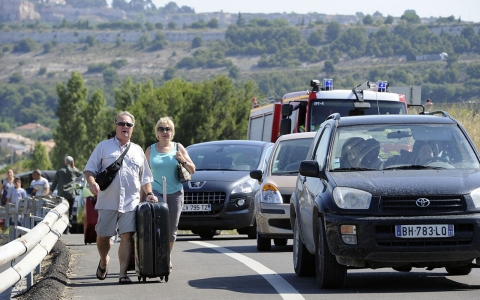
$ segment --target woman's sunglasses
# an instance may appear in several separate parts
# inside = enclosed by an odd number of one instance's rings
[[[133,123],[123,122],[117,122],[116,125],[121,127],[128,126],[126,127],[131,128],[135,125]]]
[[[163,127],[161,126],[157,128],[157,131],[162,132],[169,132],[173,129],[172,128],[168,127]]]

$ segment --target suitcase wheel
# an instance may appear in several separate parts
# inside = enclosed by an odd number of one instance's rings
[[[141,281],[141,276],[138,276],[138,281]]]
[[[164,276],[160,276],[160,280],[161,282],[164,278]]]
[[[143,277],[143,282],[145,283],[147,278],[145,277]]]
[[[165,282],[168,282],[168,276],[169,278],[168,274],[166,277],[165,275]]]

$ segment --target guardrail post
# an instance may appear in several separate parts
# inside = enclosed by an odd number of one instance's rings
[[[10,300],[11,298],[12,291],[14,287],[12,286],[8,288],[4,291],[0,293],[0,300]]]

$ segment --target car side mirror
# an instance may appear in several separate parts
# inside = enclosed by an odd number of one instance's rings
[[[318,177],[320,172],[318,162],[313,160],[304,160],[306,161],[301,161],[300,164],[299,171],[300,175],[310,177]]]
[[[252,179],[256,179],[259,183],[260,185],[262,181],[263,174],[262,170],[254,170],[250,172],[250,176]]]

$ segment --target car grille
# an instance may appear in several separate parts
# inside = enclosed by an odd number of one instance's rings
[[[384,212],[400,212],[405,214],[430,213],[440,212],[442,213],[463,212],[466,207],[464,199],[462,196],[397,196],[393,197],[387,196],[382,196],[380,202],[380,209]],[[429,200],[430,204],[424,207],[417,206],[416,201],[420,198],[425,198]]]
[[[454,237],[436,238],[399,238],[395,237],[395,225],[384,225],[375,227],[377,245],[385,247],[428,247],[451,246],[471,245],[474,237],[474,224],[454,224]]]
[[[288,203],[286,204],[290,203],[291,194],[289,195],[285,195],[283,194],[281,195],[283,199],[283,203]]]
[[[212,215],[220,213],[224,205],[226,194],[222,192],[186,192],[184,195],[184,204],[211,204],[212,211],[200,211],[182,212],[182,215]]]

